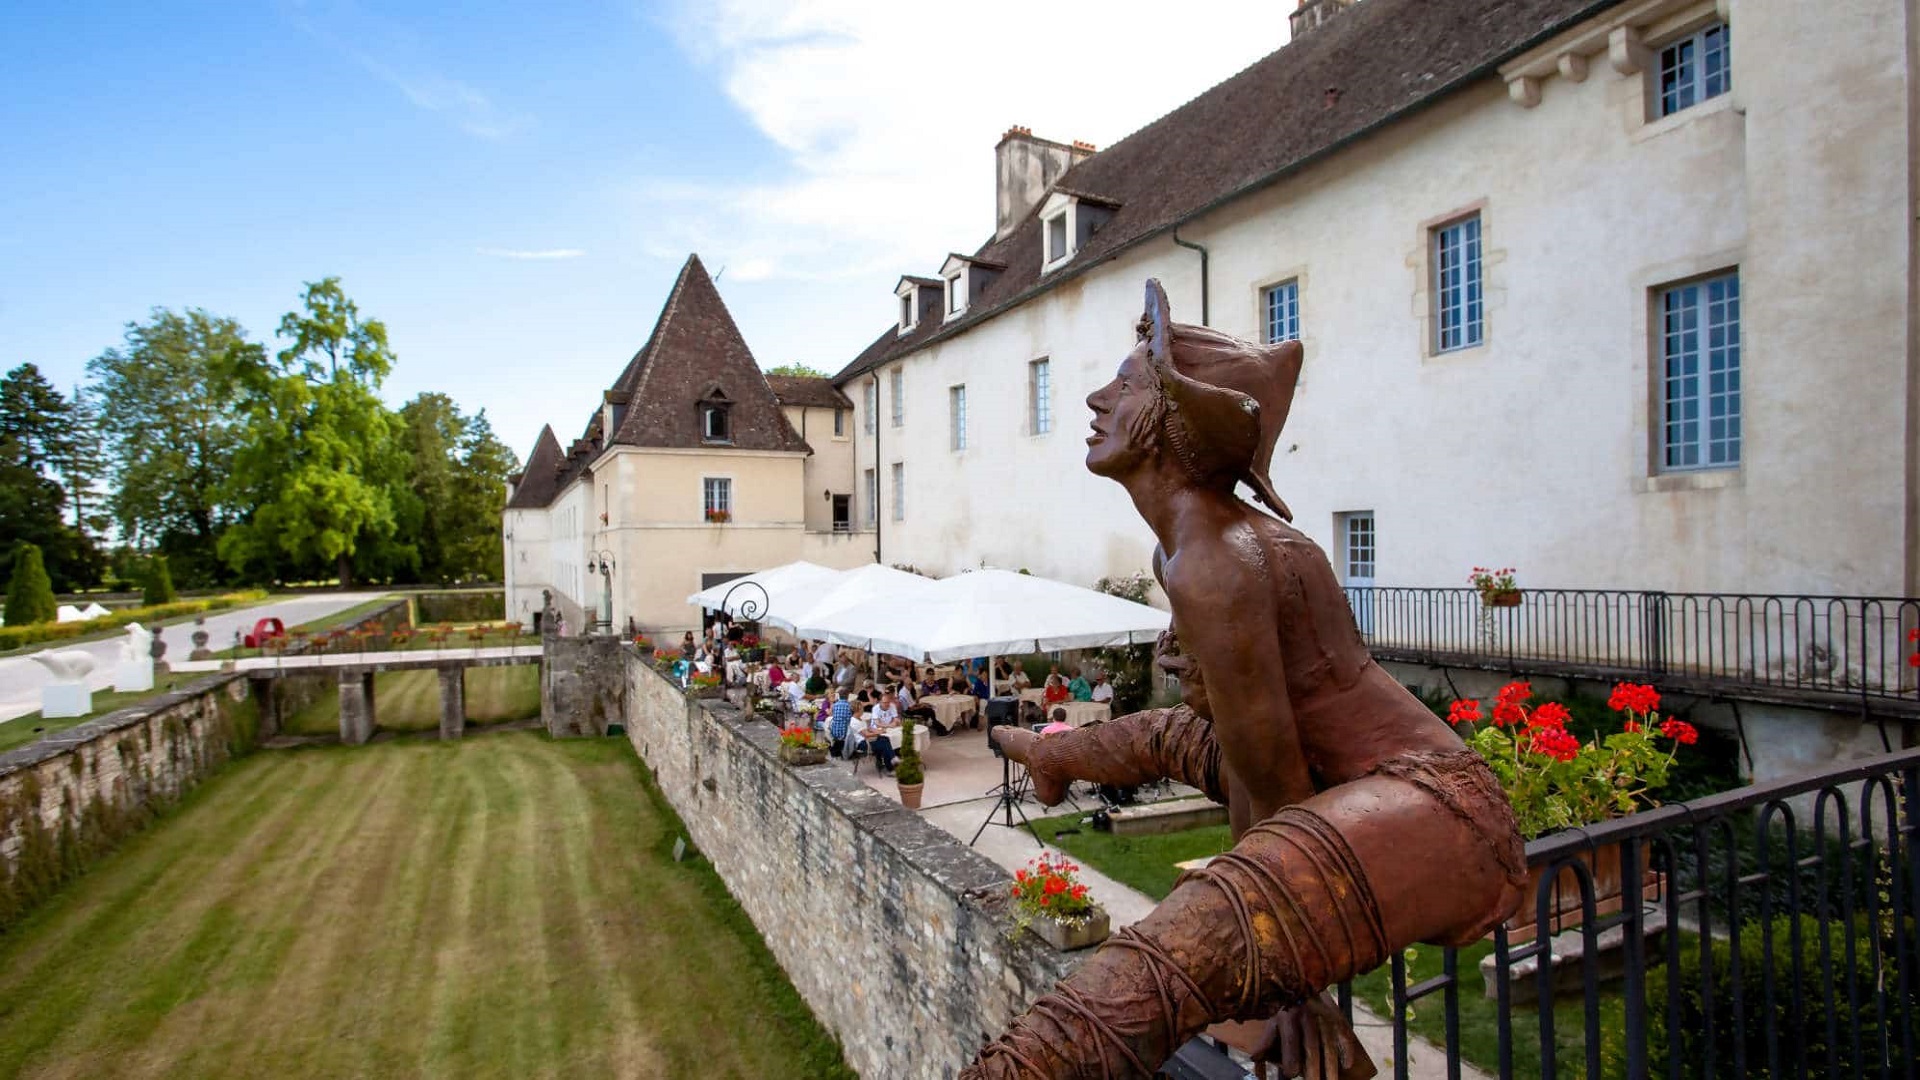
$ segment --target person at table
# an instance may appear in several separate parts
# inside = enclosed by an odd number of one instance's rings
[[[1043,703],[1050,708],[1055,705],[1071,700],[1071,693],[1062,677],[1056,672],[1048,675],[1043,697]]]
[[[691,657],[696,652],[696,644],[693,632],[690,630],[684,633],[681,645],[681,652],[683,656]]]
[[[910,682],[901,681],[890,685],[888,688],[894,695],[903,714],[915,705],[917,698]]]
[[[836,654],[835,647],[826,641],[822,640],[815,644],[812,657],[817,670],[820,670],[823,675],[830,675],[833,671],[834,662]]]
[[[776,658],[769,665],[767,669],[767,686],[770,691],[778,691],[788,681],[783,664]]]
[[[1021,692],[1031,688],[1031,680],[1023,666],[1016,666],[1013,670],[1010,680],[1013,693],[1017,695]]]
[[[888,732],[901,726],[901,716],[897,701],[891,694],[887,694],[869,711],[865,727],[857,733],[861,741],[859,748],[872,752],[881,771],[890,775],[894,767],[896,752]]]
[[[1089,700],[1098,703],[1111,704],[1114,698],[1114,689],[1106,672],[1102,671],[1098,675],[1090,693]]]
[[[838,690],[835,695],[829,714],[828,727],[828,734],[832,749],[838,756],[849,757],[853,748],[847,740],[855,712],[850,693],[845,690]]]
[[[746,668],[740,652],[732,642],[727,642],[722,657],[725,682],[729,685],[740,685],[746,681]]]
[[[1092,686],[1085,678],[1081,669],[1076,668],[1068,685],[1069,692],[1072,700],[1079,702],[1091,701]]]
[[[983,670],[976,669],[968,679],[966,692],[977,698],[984,699],[991,697],[991,693],[985,678],[985,674]]]
[[[805,695],[810,698],[819,698],[825,696],[828,690],[828,683],[824,676],[815,669],[805,681],[804,688]]]

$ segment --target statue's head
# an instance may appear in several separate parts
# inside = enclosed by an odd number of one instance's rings
[[[1229,490],[1245,481],[1263,502],[1285,519],[1292,515],[1272,489],[1268,475],[1274,448],[1289,411],[1304,353],[1296,340],[1259,346],[1204,327],[1171,322],[1166,294],[1155,278],[1146,284],[1146,310],[1136,327],[1136,345],[1121,364],[1115,379],[1086,399],[1095,414],[1086,465],[1093,473],[1121,480],[1158,454],[1168,456],[1196,484]]]

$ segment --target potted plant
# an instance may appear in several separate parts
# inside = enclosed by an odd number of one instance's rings
[[[1469,582],[1479,594],[1483,604],[1489,607],[1517,607],[1521,602],[1522,594],[1516,583],[1515,568],[1510,567],[1494,569],[1475,567],[1469,577]]]
[[[656,650],[654,642],[644,633],[639,633],[634,636],[634,644],[639,653],[644,656],[655,654]]]
[[[821,765],[827,760],[828,748],[824,736],[810,725],[797,724],[780,729],[780,739],[779,756],[782,761],[793,766]]]
[[[389,646],[394,649],[405,649],[412,638],[413,634],[410,629],[403,627],[394,630],[389,636]]]
[[[1105,939],[1110,932],[1110,920],[1107,912],[1092,899],[1086,885],[1077,879],[1078,866],[1064,857],[1043,853],[1017,872],[1011,890],[1018,926],[1031,929],[1059,950],[1069,951],[1090,947]]]
[[[710,699],[722,697],[723,692],[721,682],[721,677],[717,674],[695,674],[690,681],[688,691],[689,696],[698,699]]]
[[[1623,717],[1618,731],[1597,736],[1585,743],[1565,729],[1571,714],[1564,704],[1548,700],[1531,706],[1531,684],[1514,680],[1499,690],[1490,716],[1483,721],[1480,701],[1456,699],[1449,708],[1449,723],[1466,729],[1466,743],[1483,756],[1507,793],[1523,836],[1528,839],[1621,816],[1658,804],[1655,794],[1664,784],[1681,746],[1697,743],[1698,731],[1685,720],[1661,717],[1659,693],[1651,685],[1618,683],[1607,704]],[[1618,911],[1624,886],[1618,845],[1605,845],[1585,857],[1593,882],[1596,915]],[[1581,892],[1571,870],[1562,868],[1550,906],[1551,933],[1580,918]],[[1526,901],[1508,923],[1510,940],[1529,941],[1536,931],[1538,889],[1543,870],[1532,869]]]
[[[902,735],[894,770],[894,776],[902,806],[916,810],[920,808],[924,786],[924,767],[914,738],[915,722],[909,717],[903,722]]]
[[[721,509],[709,509],[705,511],[705,520],[710,523],[726,523],[730,521],[731,517],[729,510]]]

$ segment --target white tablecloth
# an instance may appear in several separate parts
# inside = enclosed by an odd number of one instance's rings
[[[979,699],[969,695],[955,695],[949,694],[928,696],[920,699],[920,703],[931,707],[939,723],[949,730],[970,723],[979,710]]]
[[[1094,722],[1105,722],[1111,719],[1111,709],[1107,703],[1067,701],[1045,709],[1045,721],[1052,722],[1055,711],[1064,710],[1066,723],[1075,728]]]

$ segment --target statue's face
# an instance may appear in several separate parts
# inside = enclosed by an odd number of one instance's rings
[[[1094,414],[1088,439],[1087,467],[1093,474],[1113,478],[1124,476],[1148,458],[1153,447],[1135,445],[1130,441],[1135,419],[1149,405],[1157,391],[1147,356],[1147,344],[1141,343],[1122,363],[1114,379],[1087,398],[1087,404]]]

